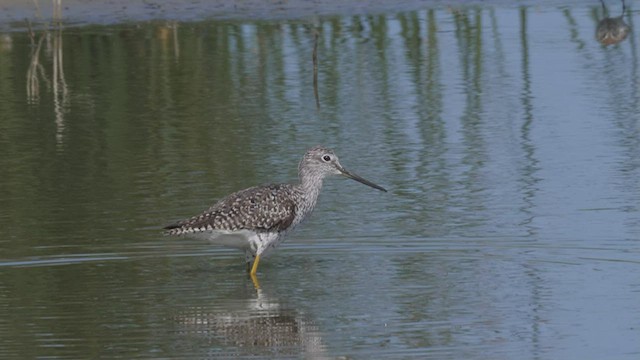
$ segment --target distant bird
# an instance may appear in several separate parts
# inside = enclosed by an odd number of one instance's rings
[[[601,0],[603,11],[605,18],[599,21],[596,30],[596,38],[602,45],[613,45],[622,42],[628,35],[630,31],[630,26],[624,22],[624,16],[626,8],[624,0],[622,2],[622,14],[618,17],[607,17],[608,12],[605,4],[603,0]]]
[[[260,259],[283,241],[285,235],[306,218],[315,207],[325,177],[332,175],[342,175],[384,192],[388,190],[344,169],[333,150],[320,146],[316,146],[306,151],[298,166],[299,182],[294,184],[271,184],[252,187],[233,193],[222,199],[201,214],[165,227],[168,235],[186,235],[208,240],[215,244],[244,250],[248,270],[252,278],[255,277]]]

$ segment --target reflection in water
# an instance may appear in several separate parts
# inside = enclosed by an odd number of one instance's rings
[[[535,148],[532,138],[532,133],[531,129],[534,124],[534,118],[535,110],[533,104],[529,48],[527,26],[527,13],[525,9],[520,9],[520,34],[522,57],[522,85],[521,98],[522,108],[524,112],[520,133],[523,158],[520,170],[520,188],[523,203],[520,208],[521,211],[524,216],[520,225],[527,229],[527,233],[532,236],[536,234],[536,229],[532,224],[534,220],[533,208],[535,207],[535,198],[537,190],[537,184],[540,180],[536,175],[539,162],[535,155]]]
[[[40,54],[45,37],[44,33],[41,35],[36,46],[34,33],[30,31],[31,47],[30,64],[27,73],[27,83],[26,90],[28,103],[37,103],[40,95],[40,77],[49,84],[50,83],[40,62]]]
[[[535,124],[534,114],[537,114],[534,104],[532,87],[530,46],[528,36],[528,15],[525,9],[520,9],[520,34],[522,57],[522,81],[521,100],[523,111],[523,117],[520,132],[522,155],[518,181],[522,198],[522,203],[519,211],[524,215],[520,224],[526,230],[529,239],[535,239],[538,231],[535,225],[535,206],[538,189],[538,182],[542,180],[536,175],[539,169],[539,161],[536,155],[536,150],[531,129]],[[528,304],[534,310],[528,328],[531,338],[531,344],[532,352],[540,353],[540,339],[541,335],[540,324],[544,322],[544,318],[540,314],[541,305],[540,296],[541,281],[536,277],[534,272],[525,268],[524,274],[527,281]]]
[[[13,41],[12,37],[8,34],[1,34],[0,37],[0,52],[10,52],[12,49],[13,45]]]
[[[65,120],[64,115],[65,111],[68,107],[69,103],[68,89],[64,74],[63,55],[62,28],[59,24],[54,33],[53,44],[53,96],[55,117],[56,129],[56,142],[58,146],[62,145],[63,139],[63,133],[65,126]]]
[[[584,6],[536,9],[532,17],[529,7],[461,7],[454,11],[432,8],[414,12],[320,19],[318,38],[301,22],[207,21],[169,25],[155,22],[104,27],[52,29],[36,36],[16,32],[0,37],[0,153],[0,201],[0,257],[5,265],[0,275],[0,358],[79,357],[122,357],[179,358],[186,349],[214,357],[221,354],[274,357],[320,357],[327,353],[347,353],[357,358],[388,357],[477,358],[606,358],[614,339],[618,354],[638,354],[637,300],[640,173],[638,51],[631,35],[626,46],[605,49],[592,38],[602,7],[596,2]],[[301,148],[323,142],[363,156],[397,190],[384,202],[336,186],[316,215],[270,264],[272,277],[261,285],[278,286],[278,301],[252,288],[234,294],[245,275],[229,276],[238,268],[233,256],[199,243],[176,243],[177,254],[158,233],[158,224],[175,213],[178,198],[185,216],[217,197],[287,170]],[[229,273],[216,263],[193,280],[194,261],[229,262]],[[313,47],[317,48],[317,85],[311,73]],[[93,263],[72,265],[69,260],[104,259]],[[50,259],[42,266],[27,266],[31,259]],[[64,152],[55,153],[56,140],[64,142]],[[292,171],[273,180],[285,181],[294,176]],[[633,27],[630,2],[625,20]],[[592,341],[604,333],[616,338]]]
[[[31,26],[30,22],[28,22],[31,45],[30,64],[27,71],[27,102],[33,105],[37,105],[40,100],[40,77],[44,80],[48,89],[52,90],[53,94],[53,111],[55,115],[56,133],[56,145],[61,146],[63,142],[63,135],[65,127],[65,115],[66,111],[69,107],[69,93],[64,71],[63,54],[63,33],[61,0],[53,0],[53,20],[55,27],[55,31],[44,30],[40,36],[36,44],[35,40],[36,36]],[[50,81],[40,58],[43,45],[45,38],[48,48],[46,53],[52,55],[52,80]]]
[[[601,0],[604,17],[598,24],[596,31],[596,38],[602,45],[613,45],[621,42],[626,38],[630,31],[630,27],[625,22],[623,18],[625,13],[625,5],[624,0],[622,0],[622,14],[618,17],[613,18],[608,16],[608,12],[604,0]]]
[[[166,52],[166,47],[170,41],[172,48],[175,61],[177,62],[180,56],[180,44],[178,38],[178,28],[179,24],[175,21],[170,21],[162,25],[158,26],[156,29],[156,36]]]
[[[318,112],[320,109],[320,103],[318,89],[318,59],[317,55],[318,43],[318,39],[319,33],[317,29],[314,29],[313,33],[314,35],[314,42],[312,55],[313,69],[313,81],[314,95],[316,103],[316,108]]]
[[[175,317],[181,328],[179,332],[186,336],[202,338],[211,346],[211,356],[245,356],[253,354],[271,354],[271,356],[301,356],[317,359],[326,358],[326,350],[316,325],[308,319],[306,315],[293,309],[282,308],[280,303],[270,298],[260,289],[256,289],[256,296],[252,299],[227,299],[226,303],[210,307],[197,306],[188,308]],[[222,355],[220,347],[226,348]]]

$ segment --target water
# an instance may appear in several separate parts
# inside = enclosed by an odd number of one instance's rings
[[[501,3],[388,9],[371,15],[353,10],[314,18],[240,19],[78,24],[50,30],[34,25],[34,39],[18,24],[0,38],[0,358],[193,358],[240,357],[506,359],[637,359],[640,353],[640,147],[638,50],[633,27],[639,2],[628,1],[625,18],[633,33],[618,45],[603,47],[595,41],[595,27],[603,16],[600,3],[516,5]],[[391,190],[385,194],[345,179],[327,180],[316,212],[259,268],[260,289],[255,289],[245,272],[242,254],[195,240],[162,236],[161,226],[202,211],[221,196],[254,184],[295,180],[297,163],[306,148],[318,144],[334,147],[345,167]],[[312,51],[318,33],[318,110],[314,93]],[[611,15],[620,14],[620,3],[608,2]]]

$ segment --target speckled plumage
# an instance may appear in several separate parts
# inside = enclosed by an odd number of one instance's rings
[[[266,185],[253,187],[233,193],[218,202],[201,214],[168,227],[170,235],[180,235],[215,230],[227,230],[231,231],[244,230],[249,230],[257,232],[277,232],[284,231],[292,225],[296,214],[296,202],[292,199],[301,197],[299,193],[292,184],[270,184]]]
[[[314,208],[325,177],[336,174],[343,175],[385,192],[385,189],[347,171],[341,166],[335,153],[331,149],[316,146],[306,152],[298,167],[300,182],[293,184],[272,184],[253,187],[233,193],[222,199],[201,214],[165,227],[168,235],[187,235],[205,239],[217,244],[245,250],[246,260],[249,264],[257,256],[261,256],[277,246],[283,239],[284,235],[305,219]],[[255,274],[254,268],[251,274]]]

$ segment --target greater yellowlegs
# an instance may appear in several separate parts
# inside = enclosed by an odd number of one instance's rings
[[[233,193],[222,199],[201,214],[165,227],[169,235],[186,235],[208,240],[215,244],[236,248],[244,251],[248,269],[251,276],[255,277],[260,258],[279,245],[286,234],[307,217],[314,208],[325,177],[332,175],[342,175],[379,190],[386,192],[384,188],[344,169],[333,150],[319,146],[307,150],[298,166],[299,182],[294,184],[272,184],[253,187]]]

